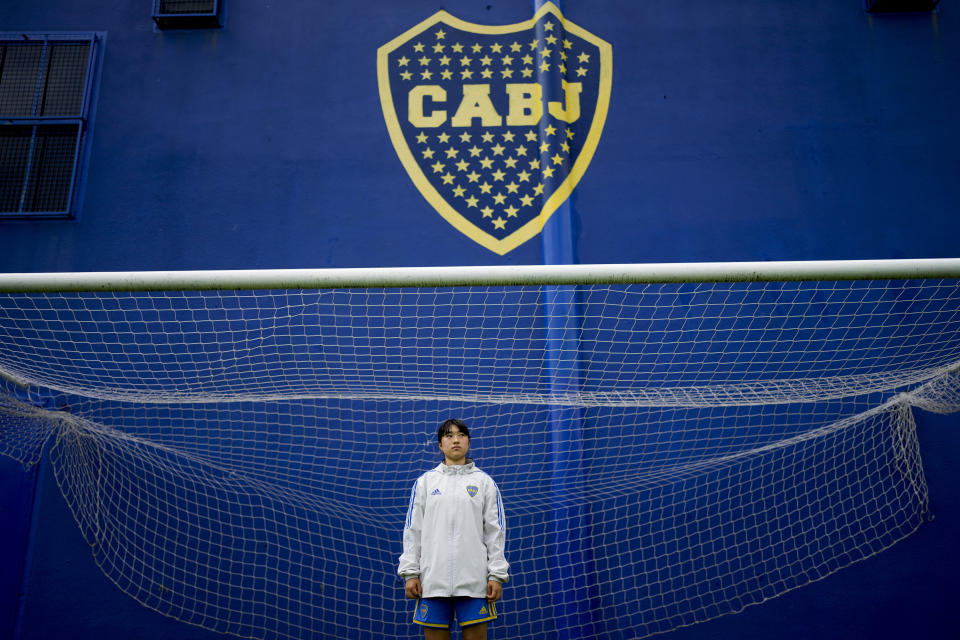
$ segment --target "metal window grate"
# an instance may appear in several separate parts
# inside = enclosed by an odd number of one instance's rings
[[[158,0],[159,8],[159,12],[166,15],[173,14],[213,14],[216,10],[216,0]]]
[[[0,33],[0,217],[69,216],[78,172],[78,165],[85,129],[92,58],[93,37],[59,39],[55,36],[19,34],[15,37]]]
[[[0,211],[29,213],[44,212],[65,212],[68,206],[73,177],[75,160],[80,140],[80,125],[58,124],[0,127]]]
[[[221,4],[219,0],[153,0],[153,18],[159,28],[163,29],[174,28],[216,28],[221,26],[219,15]]]

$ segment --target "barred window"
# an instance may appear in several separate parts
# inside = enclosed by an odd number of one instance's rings
[[[102,42],[102,34],[65,35],[0,33],[0,218],[69,217],[75,214],[77,189],[84,157],[84,145],[89,129],[90,94],[98,44]]]

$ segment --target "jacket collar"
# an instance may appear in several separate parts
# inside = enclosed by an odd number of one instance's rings
[[[435,470],[441,473],[448,474],[468,474],[474,472],[476,468],[473,460],[467,457],[465,465],[447,465],[442,462],[437,466]]]

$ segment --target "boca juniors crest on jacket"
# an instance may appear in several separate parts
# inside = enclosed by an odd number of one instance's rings
[[[585,171],[598,145],[610,98],[612,54],[610,45],[565,19],[557,7],[547,2],[530,21],[512,25],[486,26],[467,23],[442,10],[378,49],[378,76],[381,101],[389,134],[404,168],[424,198],[454,227],[486,248],[503,255],[539,233],[553,212],[566,200]]]

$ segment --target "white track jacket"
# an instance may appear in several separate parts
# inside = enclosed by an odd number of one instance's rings
[[[477,468],[469,458],[466,465],[446,465],[442,463],[419,477],[413,487],[403,534],[403,552],[399,560],[398,574],[405,578],[420,577],[424,598],[461,596],[485,598],[488,578],[507,583],[509,566],[504,556],[505,524],[499,490],[492,478]]]

